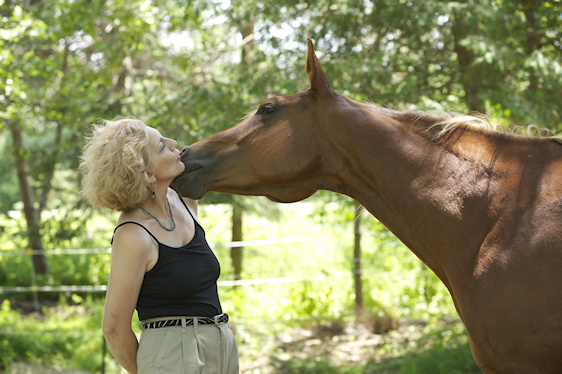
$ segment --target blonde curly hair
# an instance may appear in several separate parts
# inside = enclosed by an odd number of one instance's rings
[[[112,120],[106,120],[99,124],[94,124],[92,133],[83,149],[80,165],[80,170],[83,176],[82,185],[82,193],[95,208],[103,207],[119,211],[127,211],[139,207],[148,197],[151,191],[151,184],[148,173],[152,171],[153,166],[150,157],[147,128],[146,123],[134,118],[119,118]]]

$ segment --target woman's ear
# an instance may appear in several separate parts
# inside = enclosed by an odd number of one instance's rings
[[[149,183],[154,183],[156,182],[156,178],[153,172],[146,172],[145,170],[145,174]]]

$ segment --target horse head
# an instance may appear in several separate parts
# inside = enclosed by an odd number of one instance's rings
[[[269,98],[262,102],[258,109],[236,125],[183,149],[181,157],[186,166],[184,172],[173,181],[172,186],[182,196],[199,199],[210,191],[247,195],[266,196],[273,201],[282,202],[292,202],[304,199],[315,193],[319,188],[315,176],[320,175],[319,171],[329,166],[326,161],[322,130],[323,117],[329,115],[330,107],[347,101],[332,90],[314,51],[313,43],[309,38],[306,69],[311,85],[310,90],[284,97],[278,96]]]

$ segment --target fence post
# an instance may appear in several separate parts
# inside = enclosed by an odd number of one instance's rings
[[[38,288],[36,278],[35,270],[32,259],[33,251],[31,249],[27,251],[29,255],[30,261],[31,284],[31,288],[34,306],[36,312],[39,313],[40,311],[39,303],[38,298]]]
[[[102,353],[101,370],[101,374],[105,374],[105,358],[107,347],[105,338],[102,333]]]

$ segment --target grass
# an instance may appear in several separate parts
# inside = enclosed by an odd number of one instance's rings
[[[395,330],[382,334],[373,334],[371,329],[365,329],[359,334],[349,330],[353,323],[338,321],[317,321],[306,328],[286,326],[281,320],[267,324],[258,322],[254,325],[234,326],[240,350],[243,373],[316,374],[340,373],[345,374],[365,373],[428,374],[471,374],[480,373],[468,349],[467,337],[461,323],[457,320],[444,323],[437,321],[432,325],[414,324],[404,321]],[[54,368],[79,369],[100,372],[102,359],[102,337],[99,328],[102,304],[100,300],[84,300],[82,304],[68,305],[65,301],[50,307],[44,307],[41,315],[23,315],[12,309],[7,301],[3,301],[0,317],[0,355],[3,359],[0,365],[0,370],[9,367],[9,361],[17,361]],[[108,351],[105,358],[106,374],[118,374],[121,370]],[[347,357],[350,353],[359,355],[352,360]]]
[[[445,347],[437,345],[417,353],[408,353],[398,357],[387,359],[380,363],[370,362],[363,365],[351,366],[345,365],[338,368],[328,361],[326,357],[313,358],[302,361],[286,363],[286,367],[277,373],[290,374],[385,374],[475,374],[480,372],[470,353],[468,345],[463,345],[455,347]]]
[[[362,363],[348,364],[350,363],[338,364],[332,354],[328,353],[296,360],[291,356],[277,362],[279,369],[276,373],[283,374],[373,374],[471,374],[481,373],[472,356],[468,344],[466,333],[458,331],[456,325],[440,331],[452,333],[452,339],[445,342],[443,340],[439,341],[434,331],[418,340],[411,341],[407,348],[386,343],[379,346],[371,346],[373,358],[366,360]],[[418,343],[422,347],[415,347]],[[379,351],[384,351],[381,355]]]

